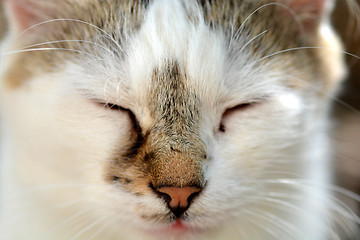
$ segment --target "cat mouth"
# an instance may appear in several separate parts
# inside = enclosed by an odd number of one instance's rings
[[[178,218],[173,221],[167,225],[156,229],[147,229],[144,234],[148,234],[154,237],[154,239],[174,239],[181,238],[185,236],[190,236],[199,235],[205,231],[203,230],[195,227],[179,218]]]
[[[173,231],[181,232],[185,232],[190,230],[190,227],[185,225],[182,220],[178,219],[176,219],[174,223],[172,223],[171,227],[170,225],[170,230]]]

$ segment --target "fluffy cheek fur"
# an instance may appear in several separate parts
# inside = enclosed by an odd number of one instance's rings
[[[113,154],[116,144],[127,144],[127,131],[122,131],[131,125],[129,118],[118,113],[111,113],[77,95],[64,84],[65,77],[60,74],[54,74],[31,80],[26,86],[2,95],[2,101],[12,103],[3,109],[6,113],[4,121],[12,128],[11,137],[17,145],[12,157],[14,161],[7,163],[5,158],[4,165],[9,164],[4,179],[4,196],[10,196],[26,193],[23,198],[16,198],[17,203],[13,201],[4,203],[5,217],[7,223],[27,215],[31,216],[33,209],[44,209],[37,214],[34,222],[41,220],[42,227],[37,234],[44,234],[47,225],[50,229],[72,216],[82,213],[90,223],[94,212],[110,203],[105,201],[110,192],[115,190],[104,179],[104,170],[109,159]],[[128,211],[128,216],[133,215],[135,206],[129,197],[119,188],[117,194],[122,197],[114,198],[110,205],[119,206]],[[13,208],[16,206],[23,206],[20,208]],[[36,232],[35,228],[30,232]]]
[[[12,195],[26,191],[30,192],[16,202],[6,202],[4,206],[7,222],[32,213],[32,209],[53,208],[51,215],[46,209],[38,214],[34,221],[43,226],[39,231],[29,230],[42,236],[47,225],[51,229],[72,217],[78,215],[86,218],[85,222],[98,221],[100,217],[105,221],[114,223],[114,229],[119,224],[127,223],[140,228],[146,223],[148,227],[156,225],[156,219],[164,223],[171,221],[165,216],[168,211],[163,201],[158,199],[146,183],[137,188],[141,195],[136,194],[127,187],[118,183],[112,183],[107,175],[109,166],[115,158],[125,153],[130,146],[132,122],[126,113],[112,111],[84,98],[74,91],[67,81],[68,73],[46,74],[39,78],[29,80],[27,85],[2,95],[2,101],[13,103],[4,107],[6,124],[12,128],[11,137],[17,144],[12,163],[3,163],[9,165],[4,181],[5,191],[4,195]],[[16,210],[13,206],[24,206]],[[67,228],[66,234],[72,234]],[[141,178],[143,176],[129,176]],[[123,228],[121,234],[125,233]]]

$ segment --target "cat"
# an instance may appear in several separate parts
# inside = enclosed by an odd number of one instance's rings
[[[346,239],[356,238],[358,218],[336,199],[331,190],[331,143],[328,136],[330,106],[346,73],[341,44],[329,22],[334,2],[329,0],[130,0],[4,0],[10,30],[2,45],[1,97],[2,133],[1,184],[1,240],[119,240],[154,239],[305,240]]]

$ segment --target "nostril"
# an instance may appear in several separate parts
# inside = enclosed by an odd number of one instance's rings
[[[195,192],[190,195],[187,200],[188,204],[190,205],[194,199],[195,198],[200,194],[200,190],[199,192]]]
[[[169,205],[172,199],[171,196],[165,193],[158,191],[150,182],[150,187],[153,191],[153,192],[157,194],[158,197],[162,199]]]
[[[160,197],[165,200],[165,201],[168,205],[169,209],[174,213],[176,217],[180,217],[189,207],[194,198],[201,192],[201,188],[195,187],[164,187],[156,188],[151,185],[151,187],[156,194]]]
[[[157,194],[160,198],[164,199],[167,204],[169,205],[172,199],[171,196],[165,193],[160,192],[156,190],[155,190]]]

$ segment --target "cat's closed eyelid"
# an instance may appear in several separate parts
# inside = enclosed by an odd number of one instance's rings
[[[225,110],[222,115],[220,123],[218,129],[221,132],[225,133],[226,131],[226,120],[232,115],[237,112],[244,111],[245,111],[254,107],[262,103],[261,101],[251,101],[249,102],[241,103],[234,106],[235,107],[230,107]]]
[[[133,129],[137,132],[141,132],[141,128],[139,122],[134,113],[131,109],[126,108],[119,105],[108,102],[106,103],[99,101],[95,102],[102,107],[104,109],[108,109],[111,111],[117,112],[121,112],[127,114],[132,124]]]
[[[103,107],[107,109],[118,111],[132,111],[128,109],[116,104],[110,103],[102,103]]]
[[[237,105],[233,107],[227,108],[224,112],[222,116],[223,117],[225,117],[232,114],[233,112],[238,111],[242,111],[247,109],[255,105],[257,103],[253,102],[249,102],[247,103],[242,103]]]
[[[104,109],[107,109],[117,111],[131,112],[131,110],[127,108],[117,104],[109,102],[103,101],[96,99],[95,99],[91,101],[96,104],[98,106]]]

